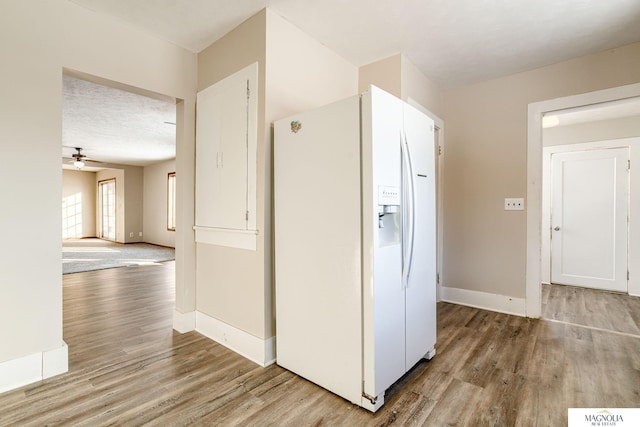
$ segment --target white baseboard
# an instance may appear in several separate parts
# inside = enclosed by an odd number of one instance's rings
[[[526,306],[524,298],[518,298],[495,294],[442,286],[440,296],[442,301],[484,309],[503,313],[521,316],[526,316]]]
[[[68,348],[65,342],[60,348],[42,352],[36,353],[15,359],[10,360],[0,363],[0,393],[24,386],[68,371]]]
[[[256,337],[248,333],[200,312],[196,312],[196,325],[195,330],[213,340],[254,362],[261,366],[265,367],[275,363],[275,336],[265,340]]]
[[[68,371],[68,346],[64,342],[62,347],[52,350],[43,352],[42,355],[43,358],[42,363],[42,375],[43,379],[49,378],[58,375],[62,374]]]
[[[179,312],[178,310],[174,310],[173,319],[173,329],[180,333],[184,333],[196,330],[196,313],[195,311],[184,313]]]
[[[38,381],[42,379],[42,352],[11,360],[0,363],[0,393],[17,388]]]

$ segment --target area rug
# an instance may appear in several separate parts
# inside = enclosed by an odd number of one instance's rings
[[[73,240],[63,240],[62,248],[63,254],[63,274],[67,274],[81,272],[137,265],[149,265],[175,259],[175,249],[146,243],[137,243],[121,244],[98,239],[75,239]]]

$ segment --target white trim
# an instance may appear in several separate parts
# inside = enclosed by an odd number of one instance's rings
[[[436,273],[438,278],[436,288],[437,301],[441,300],[442,287],[445,279],[444,274],[444,187],[445,151],[445,133],[444,122],[439,119],[435,121],[436,125],[439,129],[436,153],[436,164],[438,169],[437,196],[437,269]]]
[[[194,226],[195,234],[195,241],[198,243],[202,243],[251,250],[255,251],[257,247],[257,230],[241,230],[199,226]]]
[[[525,316],[525,299],[496,294],[475,291],[452,287],[442,286],[440,295],[442,301],[457,304],[499,312],[514,315]]]
[[[38,381],[42,379],[42,352],[30,355],[0,363],[0,393],[20,387]]]
[[[61,347],[52,350],[46,351],[42,353],[42,378],[45,379],[68,372],[68,347],[65,342]]]
[[[544,101],[528,104],[527,172],[527,199],[528,203],[527,216],[526,253],[526,316],[531,317],[541,317],[541,263],[542,191],[542,116],[546,112],[589,105],[621,99],[640,96],[640,83],[629,85]]]
[[[221,321],[200,312],[196,312],[196,331],[254,362],[263,367],[268,366],[276,362],[275,351],[275,336],[265,340],[261,339]]]
[[[68,371],[68,348],[65,342],[61,347],[56,349],[43,352],[36,353],[8,361],[0,362],[0,393],[15,389]]]
[[[196,327],[196,313],[195,311],[184,313],[174,309],[173,320],[173,329],[180,333],[184,333],[194,331]]]

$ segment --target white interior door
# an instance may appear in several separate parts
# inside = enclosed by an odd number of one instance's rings
[[[577,152],[560,153],[552,155],[551,276],[551,283],[581,286],[623,292],[627,292],[628,186],[628,164],[629,156],[628,147]]]

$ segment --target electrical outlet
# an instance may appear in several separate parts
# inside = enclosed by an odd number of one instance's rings
[[[504,210],[524,210],[524,198],[505,198],[504,201]]]
[[[142,237],[143,235],[143,233],[141,232],[139,232],[139,237]]]
[[[132,232],[130,232],[129,235],[130,238],[134,237],[134,233]]]

